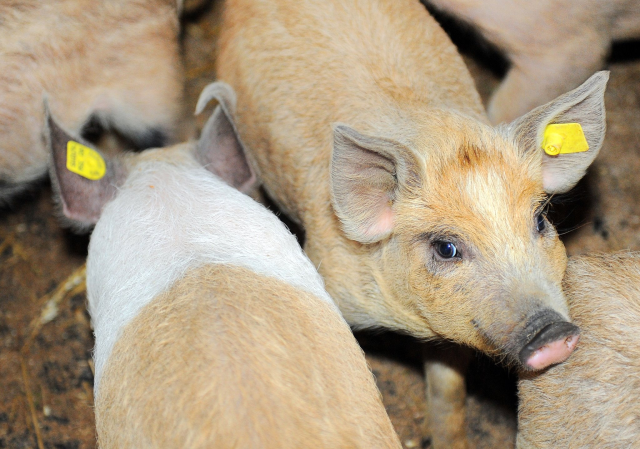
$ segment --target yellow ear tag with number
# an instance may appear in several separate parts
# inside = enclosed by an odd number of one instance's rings
[[[587,151],[589,147],[580,123],[566,123],[564,124],[552,124],[547,126],[544,132],[542,147],[547,154],[551,156],[555,156],[559,154],[563,154],[583,152]]]
[[[66,166],[68,170],[90,180],[98,180],[105,176],[106,170],[106,165],[104,160],[100,154],[94,150],[79,143],[74,141],[68,141],[67,146],[67,162]]]

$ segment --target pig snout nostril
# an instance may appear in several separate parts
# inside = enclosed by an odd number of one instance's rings
[[[578,343],[580,331],[578,327],[571,323],[567,322],[557,322],[548,325],[536,334],[524,347],[519,354],[519,359],[526,369],[542,369],[550,365],[562,362],[567,359]]]

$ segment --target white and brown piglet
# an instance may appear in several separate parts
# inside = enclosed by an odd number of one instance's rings
[[[508,0],[427,0],[433,5],[477,27],[484,37],[505,52],[510,62],[510,66],[505,78],[491,98],[488,108],[488,115],[495,124],[510,121],[536,107],[577,86],[588,78],[591,74],[604,66],[613,41],[640,38],[640,0]]]
[[[64,127],[77,134],[104,130],[118,136],[119,148],[145,148],[159,146],[176,139],[178,117],[180,113],[183,87],[178,38],[179,27],[178,12],[180,1],[170,0],[65,0],[51,1],[12,0],[0,2],[0,204],[47,173],[48,154],[44,140],[42,98],[47,93],[51,111]]]
[[[233,187],[247,190],[254,180],[230,120],[235,101],[232,89],[218,82],[205,89],[198,102],[199,113],[213,97],[220,103],[197,141],[105,161],[104,177],[93,182],[66,169],[69,141],[83,142],[48,117],[48,125],[53,161],[52,176],[66,215],[85,224],[97,223],[91,237],[87,266],[88,303],[95,334],[95,408],[99,446],[103,448],[399,448],[400,446],[362,352],[324,286],[321,278],[296,241],[275,215]]]
[[[572,318],[582,331],[580,344],[572,356],[564,363],[550,368],[542,372],[523,375],[519,381],[519,403],[517,449],[627,449],[640,447],[640,253],[617,253],[574,257],[570,258],[563,284]]]
[[[230,83],[238,94],[237,128],[268,194],[306,230],[305,251],[318,268],[329,291],[350,324],[357,328],[383,327],[403,331],[421,338],[442,338],[471,346],[532,370],[565,360],[576,345],[579,330],[571,322],[561,284],[566,264],[566,251],[544,213],[548,195],[567,191],[578,182],[601,148],[605,128],[604,90],[609,74],[601,71],[574,90],[502,127],[491,127],[470,74],[447,35],[417,0],[323,0],[227,0],[221,24],[217,78]],[[427,367],[432,404],[438,403],[430,422],[448,408],[441,404],[454,401],[458,418],[448,418],[432,430],[434,447],[464,447],[464,378],[448,365]],[[544,132],[549,124],[580,124],[589,148],[584,152],[550,155],[543,151]]]

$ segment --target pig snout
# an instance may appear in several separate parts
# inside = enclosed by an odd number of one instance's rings
[[[568,358],[578,344],[580,329],[575,325],[567,321],[555,311],[545,311],[532,318],[526,326],[522,335],[525,343],[519,353],[518,359],[526,370],[539,370],[551,365],[562,362]]]

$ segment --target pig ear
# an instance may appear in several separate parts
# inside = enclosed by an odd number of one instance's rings
[[[593,75],[579,87],[571,91],[517,119],[508,126],[510,132],[520,147],[530,151],[542,151],[542,170],[544,190],[548,193],[560,193],[568,191],[583,177],[587,169],[597,155],[603,142],[606,128],[604,98],[604,92],[609,75],[608,71],[600,71]],[[543,134],[548,124],[579,123],[582,127],[589,149],[585,152],[562,154],[551,156],[542,150]]]
[[[232,113],[235,109],[235,93],[229,85],[221,82],[216,82],[207,86],[201,94],[196,107],[196,114],[200,114],[212,98],[219,102],[213,114],[206,124],[197,145],[197,158],[205,168],[221,178],[230,185],[245,193],[251,190],[256,183],[256,177],[247,159],[245,150],[240,140],[232,118]]]
[[[333,207],[342,224],[345,232],[349,238],[364,243],[372,243],[382,240],[393,231],[395,216],[393,205],[399,190],[409,185],[417,185],[419,181],[416,158],[410,150],[397,142],[383,138],[366,136],[345,125],[337,125],[334,129],[334,143],[331,164],[331,190]]]
[[[86,229],[97,222],[105,204],[111,200],[115,194],[118,186],[122,184],[126,176],[126,171],[119,160],[112,161],[107,159],[89,144],[82,139],[64,130],[51,115],[47,101],[45,99],[45,137],[51,157],[50,172],[53,188],[62,207],[64,215],[71,220],[72,225],[80,229]],[[99,179],[93,180],[71,171],[68,167],[69,142],[75,142],[97,153],[96,159],[101,157],[105,167],[99,171],[102,175]]]

